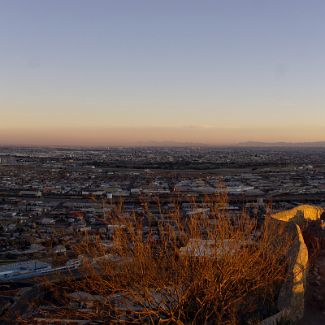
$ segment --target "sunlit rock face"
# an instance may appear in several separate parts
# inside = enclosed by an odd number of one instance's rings
[[[287,223],[289,225],[294,225],[297,236],[290,253],[292,260],[291,264],[289,267],[289,274],[290,276],[281,289],[278,301],[278,307],[281,312],[287,312],[289,320],[296,321],[302,318],[304,314],[304,296],[306,285],[306,278],[308,270],[308,250],[303,237],[302,232],[300,227],[307,223],[309,221],[316,221],[321,219],[324,214],[324,209],[319,207],[308,205],[301,205],[295,208],[277,213],[272,215],[273,219]]]
[[[292,209],[280,212],[272,215],[273,218],[279,220],[287,222],[292,221],[300,225],[302,221],[315,221],[321,219],[321,217],[325,210],[323,208],[315,206],[309,205],[301,205],[297,207]]]
[[[307,270],[308,264],[308,250],[303,238],[303,236],[300,227],[296,224],[298,237],[299,246],[296,258],[296,260],[293,267],[293,286],[292,290],[294,294],[300,293],[303,294],[305,289],[306,281],[305,277],[306,277],[305,269],[306,270]]]

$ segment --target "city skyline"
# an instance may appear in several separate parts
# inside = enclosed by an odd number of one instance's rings
[[[162,2],[136,1],[42,1],[34,0],[26,2],[12,0],[0,2],[0,145],[137,145],[155,143],[193,143],[213,145],[226,145],[249,141],[275,142],[279,141],[296,142],[325,141],[325,98],[323,90],[325,83],[325,22],[325,4],[321,1],[265,1],[205,1],[166,1]]]

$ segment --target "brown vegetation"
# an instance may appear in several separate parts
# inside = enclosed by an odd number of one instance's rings
[[[86,237],[77,248],[77,253],[83,256],[81,279],[67,278],[58,285],[51,284],[48,289],[54,302],[67,307],[71,304],[71,293],[76,291],[90,293],[94,298],[94,303],[91,308],[83,309],[60,308],[55,317],[98,320],[102,323],[200,324],[234,324],[258,321],[276,310],[275,304],[279,287],[286,275],[287,255],[293,240],[284,232],[274,226],[267,215],[264,225],[259,228],[255,219],[249,217],[245,212],[233,219],[227,211],[227,195],[221,195],[209,201],[210,213],[208,217],[200,214],[183,219],[177,204],[174,213],[168,216],[169,222],[160,222],[151,218],[150,210],[146,211],[147,218],[145,222],[134,215],[129,217],[107,216],[116,225],[112,240],[112,245],[109,249],[99,237]],[[122,212],[121,206],[114,212]]]

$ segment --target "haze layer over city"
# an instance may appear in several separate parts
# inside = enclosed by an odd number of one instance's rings
[[[0,0],[0,325],[48,324],[199,324],[237,325],[252,324],[325,324],[325,2],[318,0],[250,0],[206,0],[123,1],[99,0]]]

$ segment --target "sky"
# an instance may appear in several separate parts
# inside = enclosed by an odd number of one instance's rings
[[[325,1],[321,0],[146,0],[0,0],[0,144],[38,145],[138,145],[168,143],[233,144],[244,141],[325,141]]]

